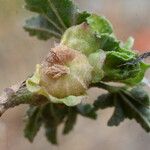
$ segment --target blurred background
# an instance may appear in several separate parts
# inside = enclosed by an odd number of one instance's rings
[[[106,126],[108,118],[109,118],[113,110],[109,109],[99,112],[99,118],[97,121],[93,121],[79,117],[76,125],[72,133],[66,136],[62,136],[60,130],[59,137],[59,146],[57,147],[48,143],[43,135],[43,130],[40,131],[32,145],[23,137],[23,132],[24,124],[23,120],[27,106],[19,106],[10,110],[4,114],[0,120],[0,150],[29,150],[33,149],[38,150],[71,150],[113,150],[150,150],[150,134],[146,133],[135,121],[125,121],[118,127],[113,127],[111,128]],[[26,18],[32,14],[23,8],[24,2],[23,0],[0,0],[1,3],[0,8],[0,93],[2,89],[25,79],[30,73],[34,71],[35,64],[39,62],[42,58],[49,50],[52,45],[53,47],[53,42],[49,41],[40,41],[33,37],[29,37],[22,27]],[[134,48],[141,53],[150,50],[150,1],[148,0],[74,0],[79,6],[81,10],[86,10],[106,16],[113,24],[116,34],[120,39],[125,40],[130,36],[135,37],[135,44]],[[94,98],[98,95],[99,91],[89,91],[89,95]]]

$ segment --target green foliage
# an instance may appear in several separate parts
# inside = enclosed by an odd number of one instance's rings
[[[82,116],[87,117],[92,119],[96,119],[97,118],[97,114],[96,114],[94,106],[93,106],[89,104],[85,104],[83,105],[81,104],[77,106],[77,110]]]
[[[68,108],[68,111],[64,126],[63,134],[68,134],[73,128],[76,122],[77,118],[77,114],[75,108]]]
[[[106,34],[111,34],[113,32],[113,28],[111,24],[105,17],[96,15],[94,14],[91,15],[91,16],[87,18],[87,22],[92,29],[94,33],[96,33],[98,37],[102,37],[100,36]]]
[[[108,94],[103,94],[98,97],[96,101],[95,99],[93,106],[94,104],[95,110],[108,108],[109,107],[113,107],[114,106],[113,103],[114,95],[110,93]]]
[[[145,62],[140,62],[136,64],[132,64],[134,65],[133,66],[135,65],[135,66],[139,66],[139,69],[135,77],[132,77],[132,76],[124,81],[124,83],[126,83],[130,85],[135,85],[141,82],[144,77],[146,72],[150,67],[150,65],[148,64],[143,63]],[[133,65],[128,65],[131,66]]]
[[[118,81],[124,80],[130,77],[135,77],[135,76],[138,72],[139,66],[137,65],[120,66],[123,64],[134,59],[135,58],[131,55],[127,55],[127,54],[123,52],[121,53],[117,51],[111,51],[107,53],[106,58],[103,69],[104,69],[105,75],[105,77],[109,79],[109,80]]]
[[[65,106],[59,104],[57,105],[50,103],[38,107],[34,106],[30,107],[27,113],[28,119],[25,130],[25,137],[26,137],[31,141],[33,141],[34,138],[39,129],[40,129],[41,125],[44,125],[45,129],[45,134],[48,140],[49,141],[53,144],[57,144],[57,129],[58,125],[62,122],[66,114],[66,110]]]
[[[110,107],[114,107],[114,112],[112,116],[109,120],[108,122],[108,126],[118,126],[125,118],[134,119],[148,132],[150,132],[150,110],[149,106],[150,102],[149,96],[147,94],[142,88],[142,86],[131,89],[131,90],[119,88],[121,89],[114,92],[114,89],[112,89],[113,92],[111,93],[105,94],[100,96],[94,103],[96,110]],[[115,88],[116,87],[112,87],[110,88]],[[140,88],[140,93],[139,91]]]
[[[100,49],[104,50],[105,51],[114,51],[118,49],[119,47],[120,42],[112,35],[102,35],[100,39]]]
[[[60,124],[64,124],[63,134],[68,134],[73,128],[76,123],[77,116],[80,115],[93,119],[96,119],[96,113],[93,106],[92,106],[88,104],[80,104],[76,106],[72,107],[69,107],[65,105],[61,104],[48,103],[42,106],[31,106],[27,112],[27,116],[28,118],[26,124],[25,131],[24,129],[25,137],[28,138],[30,142],[33,142],[34,138],[42,125],[44,126],[45,130],[45,134],[47,138],[47,140],[53,144],[57,144],[58,143],[57,138],[57,130]]]
[[[123,101],[125,113],[127,118],[131,119],[135,119],[148,133],[150,130],[150,108],[147,106],[142,105],[142,103],[141,99],[136,99],[136,101],[134,97],[133,99],[131,94],[131,96],[127,95],[124,93],[121,95],[120,95]]]
[[[82,11],[84,12],[79,12],[76,19],[76,23],[77,25],[82,23],[85,22],[86,22],[86,20],[90,15],[91,14],[86,11]]]
[[[86,20],[86,18],[90,15],[86,12],[79,12],[79,11],[76,5],[70,0],[25,0],[26,3],[25,8],[30,11],[37,13],[40,16],[34,17],[32,18],[27,20],[25,25],[24,28],[27,32],[28,31],[31,36],[36,36],[40,39],[43,40],[47,40],[53,37],[60,39],[62,37],[61,36],[67,28],[74,25],[79,24]]]
[[[58,106],[54,104],[50,103],[48,104],[46,104],[43,108],[42,116],[43,122],[45,129],[45,134],[47,138],[47,140],[53,144],[57,144],[57,129],[58,125],[62,122],[64,118],[66,113],[65,114],[65,109],[63,105],[62,108],[60,104],[60,107],[58,104]]]
[[[30,108],[27,112],[27,114],[29,118],[24,131],[25,135],[25,137],[29,139],[30,142],[33,142],[34,138],[39,130],[42,124],[42,119],[40,107],[30,107]]]
[[[149,96],[147,92],[145,91],[144,90],[144,89],[139,86],[138,86],[136,87],[135,87],[130,91],[132,96],[136,99],[134,100],[138,100],[145,106],[150,106]]]
[[[115,126],[113,125],[117,126],[125,119],[125,115],[123,110],[122,107],[120,97],[119,99],[118,95],[114,95],[115,99],[114,97],[114,105],[115,109],[113,114],[109,120],[108,122],[108,126]]]
[[[133,38],[129,38],[126,43],[123,43],[118,40],[117,39],[113,34],[109,35],[105,34],[107,35],[102,35],[100,38],[100,48],[105,51],[106,51],[106,57],[105,61],[103,65],[103,70],[105,74],[103,81],[112,81],[121,82],[125,83],[129,85],[135,85],[139,83],[140,83],[144,76],[146,71],[150,67],[149,64],[144,64],[146,63],[142,62],[142,59],[148,57],[149,55],[150,54],[146,53],[140,56],[136,56],[138,55],[133,51],[131,50],[134,41]]]
[[[30,36],[37,36],[39,40],[40,39],[46,40],[52,37],[59,38],[61,37],[61,33],[58,29],[51,25],[51,23],[46,20],[43,16],[36,16],[38,17],[34,17],[30,19],[29,19],[26,21],[26,25],[24,27],[25,30],[29,32]]]

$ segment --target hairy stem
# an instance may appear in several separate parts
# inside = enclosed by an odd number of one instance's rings
[[[25,104],[38,105],[44,104],[48,102],[47,98],[41,95],[37,95],[30,92],[29,92],[25,86],[22,86],[22,84],[18,84],[16,85],[15,85],[9,88],[6,88],[3,93],[0,97],[0,116],[7,110],[10,108],[14,107],[21,104]]]
[[[93,83],[89,86],[92,88],[93,87],[101,88],[110,92],[111,93],[119,91],[122,89],[127,89],[125,88],[127,87],[123,86],[118,87],[120,86],[114,86],[106,84],[103,82],[99,82],[97,83]]]

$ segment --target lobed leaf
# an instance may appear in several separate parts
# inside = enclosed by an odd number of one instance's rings
[[[25,25],[24,28],[31,36],[36,36],[41,40],[47,40],[53,37],[60,39],[65,30],[71,26],[82,23],[82,22],[86,21],[86,19],[89,15],[89,13],[85,12],[79,12],[79,11],[76,5],[70,0],[25,0],[26,3],[25,8],[29,10],[38,14],[40,16],[34,17],[32,18],[27,20]]]
[[[110,118],[108,122],[108,126],[118,126],[126,117],[123,109],[122,106],[121,98],[116,95],[117,96],[114,100],[114,105],[115,109],[113,114],[111,118]]]
[[[57,128],[59,120],[58,116],[57,116],[53,107],[53,105],[54,104],[50,103],[44,106],[42,114],[43,122],[45,129],[45,134],[47,138],[47,140],[53,144],[57,144]]]
[[[68,134],[73,128],[76,123],[77,117],[77,113],[74,107],[72,108],[73,107],[69,108],[68,107],[68,112],[64,126],[63,133],[64,134]]]
[[[27,112],[28,118],[25,129],[24,128],[24,133],[25,137],[29,139],[30,142],[33,142],[34,138],[39,130],[42,124],[41,108],[39,107],[32,106]]]
[[[148,93],[142,88],[140,87],[142,86],[136,86],[138,87],[134,87],[130,92],[130,93],[135,99],[135,100],[139,101],[142,105],[146,106],[150,106],[150,101]]]
[[[127,98],[126,96],[122,94],[121,97],[123,101],[126,114],[126,117],[130,119],[134,119],[148,132],[150,132],[150,108],[142,105],[138,105],[140,104],[136,102],[131,99]]]
[[[82,115],[82,116],[87,117],[91,119],[96,119],[97,117],[97,113],[96,115],[95,109],[92,105],[88,104],[80,104],[76,106],[77,108],[77,112]]]
[[[97,111],[100,109],[104,109],[110,107],[114,107],[114,111],[112,116],[111,117],[108,122],[108,126],[118,126],[123,120],[127,118],[131,119],[135,119],[147,132],[150,132],[150,99],[147,93],[143,90],[142,86],[138,86],[131,89],[121,88],[116,87],[113,88],[113,86],[105,85],[108,88],[104,87],[104,89],[109,89],[109,92],[111,93],[104,94],[98,97],[98,98],[94,103],[95,111]],[[114,88],[115,88],[117,89],[115,91]]]
[[[51,127],[53,126],[50,126],[49,122],[46,122],[44,128],[45,126],[45,134],[47,138],[47,140],[53,144],[57,144],[57,126],[53,127],[55,126]]]
[[[29,32],[30,36],[37,36],[38,39],[46,40],[50,38],[54,37],[59,39],[61,36],[61,32],[56,28],[42,16],[38,15],[40,16],[29,18],[31,19],[26,20],[26,25],[25,23],[24,29]]]
[[[67,0],[34,0],[25,0],[26,4],[25,8],[31,11],[35,12],[42,15],[53,24],[54,27],[58,28],[62,31],[66,29],[67,27],[71,26],[73,22],[72,21],[75,17],[76,13],[78,9],[77,8],[72,2],[73,1]]]
[[[100,109],[104,109],[109,107],[113,107],[114,106],[114,102],[113,98],[114,100],[114,95],[109,93],[105,94],[103,94],[98,97],[94,102],[94,104],[93,104],[96,110]]]

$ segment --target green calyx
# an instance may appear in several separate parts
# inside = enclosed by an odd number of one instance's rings
[[[104,76],[104,72],[103,68],[104,62],[106,58],[106,53],[102,50],[98,50],[97,52],[90,54],[88,58],[90,63],[93,67],[92,74],[92,81],[93,83],[100,82]]]
[[[88,55],[94,52],[99,49],[100,45],[98,38],[97,38],[90,27],[87,23],[82,23],[82,24],[75,26],[73,26],[66,30],[66,31],[62,37],[61,42],[63,44],[75,50],[76,50],[80,51],[86,55]]]
[[[63,35],[61,39],[61,43],[73,49],[80,51],[86,55],[88,56],[90,54],[95,52],[100,49],[101,45],[101,42],[100,37],[103,35],[110,35],[113,31],[111,23],[104,17],[98,16],[94,14],[93,14],[88,17],[87,16],[86,22],[83,23],[79,25],[73,26],[66,30],[66,31]]]

